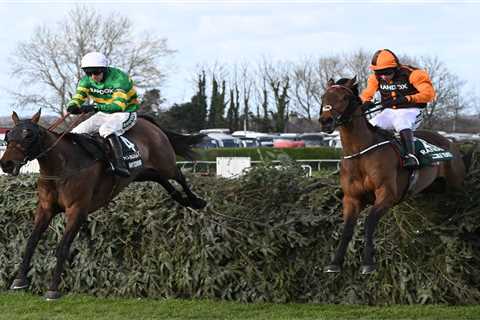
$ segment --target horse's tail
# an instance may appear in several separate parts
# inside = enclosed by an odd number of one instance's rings
[[[205,136],[204,134],[196,134],[188,135],[180,134],[163,129],[161,130],[166,134],[172,145],[176,154],[181,156],[187,159],[192,160],[197,159],[198,155],[194,150],[193,152],[192,146],[202,141]]]
[[[193,160],[197,158],[198,154],[194,151],[193,152],[192,146],[202,141],[205,136],[204,134],[200,134],[186,135],[173,132],[162,128],[155,117],[149,114],[142,113],[138,116],[154,124],[158,127],[165,133],[171,144],[174,150],[175,154],[183,157],[189,160]]]

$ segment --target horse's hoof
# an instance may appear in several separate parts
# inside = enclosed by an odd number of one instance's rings
[[[375,265],[363,265],[361,268],[360,273],[363,275],[371,274],[376,271],[376,269]]]
[[[12,283],[10,287],[11,290],[19,290],[27,288],[29,285],[28,281],[25,279],[15,279]]]
[[[46,292],[44,298],[48,301],[56,300],[60,298],[61,297],[61,293],[58,291],[54,291],[50,290]]]
[[[338,265],[329,265],[324,268],[324,273],[340,273],[341,271],[341,267]]]
[[[194,199],[191,203],[192,208],[195,209],[199,210],[204,208],[207,204],[208,203],[204,200],[200,198]]]

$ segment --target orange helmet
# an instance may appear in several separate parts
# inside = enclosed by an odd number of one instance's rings
[[[379,70],[389,68],[394,68],[400,66],[400,65],[399,61],[397,57],[391,50],[387,49],[383,49],[376,51],[372,59],[370,67],[371,70]]]

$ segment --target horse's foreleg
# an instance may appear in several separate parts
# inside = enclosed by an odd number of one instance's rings
[[[361,268],[361,274],[369,274],[375,271],[376,268],[374,262],[374,233],[377,225],[382,216],[386,214],[393,205],[392,201],[384,199],[378,201],[374,204],[370,210],[368,215],[365,221],[365,246],[363,256],[363,264]]]
[[[28,287],[27,275],[30,268],[31,259],[33,255],[37,245],[43,233],[44,233],[51,221],[53,216],[52,210],[42,208],[41,206],[37,206],[35,217],[34,226],[33,230],[28,240],[23,257],[21,264],[20,264],[18,273],[10,288],[14,290],[21,289]]]
[[[358,199],[347,197],[343,197],[343,211],[344,223],[342,236],[341,240],[331,264],[325,267],[324,272],[331,273],[335,273],[340,272],[344,261],[344,259],[348,245],[352,238],[355,227],[357,222],[357,218],[359,213],[363,208],[361,203]]]
[[[57,261],[56,266],[54,270],[53,277],[50,285],[45,297],[50,300],[59,298],[60,294],[58,290],[59,285],[61,280],[61,276],[64,270],[65,262],[69,255],[70,247],[82,224],[86,220],[87,214],[87,210],[75,207],[66,209],[66,215],[67,221],[64,234],[57,248],[56,253]]]

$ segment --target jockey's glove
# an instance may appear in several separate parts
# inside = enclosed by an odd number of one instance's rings
[[[67,112],[71,114],[76,114],[74,115],[82,113],[81,109],[76,105],[71,105],[67,107]]]
[[[87,113],[97,111],[96,105],[92,104],[85,104],[80,107],[81,113]]]
[[[385,108],[396,108],[409,103],[408,99],[404,96],[398,96],[398,97],[386,99],[381,102],[382,106]]]
[[[360,107],[362,112],[365,112],[376,107],[377,105],[371,101],[367,101],[363,103]]]

